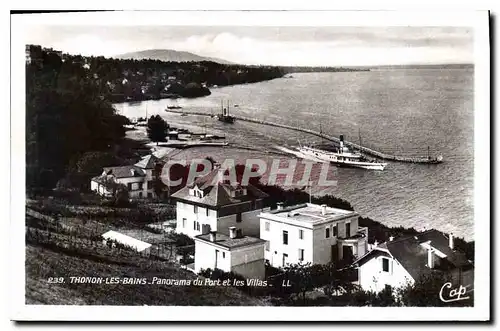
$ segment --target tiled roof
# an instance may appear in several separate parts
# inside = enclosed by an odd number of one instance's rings
[[[449,246],[449,237],[445,236],[444,234],[434,230],[430,230],[418,235],[418,239],[420,243],[428,241],[431,241],[431,245],[438,250],[446,255],[447,255],[447,260],[455,266],[457,267],[468,266],[471,264],[467,259],[464,253],[456,250],[451,250]]]
[[[382,250],[374,249],[373,249],[361,257],[352,264],[356,264],[361,266],[372,259],[377,257],[380,256],[390,257],[389,253],[386,252]]]
[[[158,158],[151,154],[142,158],[141,161],[138,162],[134,165],[136,166],[143,169],[152,169],[156,166],[155,165],[159,160]]]
[[[415,281],[425,274],[430,274],[433,270],[427,267],[427,258],[428,254],[427,249],[419,245],[418,241],[413,237],[387,242],[387,247],[392,256],[397,260],[412,277]]]
[[[430,241],[430,246],[438,250],[447,256],[441,260],[443,264],[441,267],[437,266],[436,269],[451,269],[472,267],[471,263],[466,259],[463,253],[455,250],[451,250],[448,245],[448,239],[442,234],[435,230],[431,230],[418,234],[418,235],[387,242],[387,248],[393,257],[398,260],[413,278],[417,279],[424,274],[430,273],[433,269],[427,268],[427,260],[428,250],[419,244]]]
[[[217,182],[217,169],[203,177],[195,179],[193,185],[184,187],[172,195],[173,198],[196,203],[203,205],[213,206],[214,207],[221,206],[264,198],[269,196],[251,184],[247,186],[243,187],[238,184],[234,185],[227,183]],[[203,197],[191,196],[188,189],[197,187],[204,192]],[[247,190],[247,195],[231,196],[231,192],[242,187]]]
[[[472,268],[472,264],[466,259],[464,254],[456,250],[451,250],[448,245],[448,238],[441,233],[435,230],[430,230],[416,235],[386,242],[380,245],[363,256],[353,263],[361,265],[375,257],[389,255],[383,251],[387,250],[393,258],[397,260],[412,277],[415,280],[426,274],[437,272],[452,271],[458,268],[465,270]],[[439,261],[442,262],[431,270],[427,265],[428,253],[427,249],[420,244],[430,241],[430,246],[441,252],[447,256]]]
[[[252,245],[260,243],[265,243],[265,240],[259,238],[247,236],[239,237],[235,238],[231,238],[227,235],[218,232],[214,235],[216,236],[214,244],[216,244],[230,249],[245,246]],[[194,237],[206,241],[211,243],[210,238],[210,234],[204,234]]]
[[[126,166],[110,167],[105,167],[103,168],[104,172],[108,175],[112,175],[116,178],[138,177],[142,177],[146,176],[144,170],[134,165],[130,165]]]

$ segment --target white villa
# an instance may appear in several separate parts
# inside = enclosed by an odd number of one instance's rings
[[[375,244],[373,249],[353,263],[358,269],[358,281],[363,290],[368,291],[379,292],[385,289],[394,289],[413,283],[422,276],[435,272],[442,272],[451,273],[453,279],[456,283],[467,287],[473,286],[473,265],[466,259],[464,254],[454,249],[454,239],[452,235],[446,237],[441,233],[435,230],[431,230],[414,236],[388,241],[380,245]]]
[[[113,196],[113,191],[112,184],[115,183],[126,185],[128,189],[130,198],[151,198],[155,196],[153,184],[154,180],[154,173],[155,168],[160,161],[158,158],[153,155],[149,155],[142,158],[142,160],[133,165],[112,167],[104,167],[101,175],[91,179],[91,190],[103,196]]]
[[[188,185],[170,196],[176,200],[176,232],[185,234],[193,238],[201,234],[207,234],[211,231],[228,234],[229,227],[235,226],[246,234],[258,237],[260,228],[258,215],[263,211],[263,200],[268,195],[251,185],[243,186],[238,183],[231,183],[223,178],[226,169],[221,169],[220,165],[207,175],[196,179],[192,185]]]
[[[309,262],[313,264],[325,264],[342,260],[354,259],[365,254],[367,249],[368,228],[358,228],[358,214],[354,212],[320,205],[307,203],[288,207],[279,204],[276,210],[261,212],[260,217],[260,238],[266,241],[265,252],[265,258],[273,267],[282,267],[289,263]]]
[[[208,233],[195,236],[195,272],[198,273],[203,269],[220,269],[226,272],[233,272],[241,275],[246,278],[253,279],[265,279],[265,270],[264,249],[265,241],[254,237],[245,236],[235,227],[229,227],[229,235],[218,232],[212,231]]]

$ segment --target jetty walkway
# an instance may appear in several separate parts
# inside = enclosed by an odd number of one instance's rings
[[[385,160],[412,163],[419,163],[434,164],[443,162],[442,156],[434,157],[413,157],[392,155],[385,153],[351,142],[344,140],[344,144],[352,149],[356,149],[366,154]],[[289,125],[271,122],[267,121],[244,117],[231,115],[237,121],[243,121],[257,124],[283,128],[306,133],[331,141],[339,143],[340,139],[336,137],[308,129]],[[211,117],[215,115],[204,112],[165,109],[166,112],[181,114],[203,116],[207,116]]]

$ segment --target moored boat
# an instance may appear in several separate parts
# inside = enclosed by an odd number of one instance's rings
[[[217,115],[217,119],[222,122],[232,124],[235,122],[235,117],[231,116],[229,113],[229,102],[228,100],[227,108],[224,107],[223,100],[221,103],[221,108],[222,112],[221,113]]]
[[[343,135],[340,135],[340,147],[335,151],[329,151],[314,147],[308,146],[300,146],[298,149],[301,155],[302,155],[306,158],[310,158],[314,160],[320,160],[334,164],[340,167],[344,167],[359,168],[371,170],[384,170],[387,165],[387,163],[376,162],[371,160],[367,160],[364,156],[358,153],[351,152],[344,144]]]

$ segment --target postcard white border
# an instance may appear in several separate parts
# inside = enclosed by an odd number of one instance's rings
[[[378,11],[326,12],[244,12],[240,11],[218,12],[131,12],[50,14],[11,16],[11,135],[11,181],[16,184],[11,186],[11,217],[10,221],[11,261],[11,318],[17,320],[93,320],[102,321],[113,320],[134,321],[139,320],[160,321],[212,321],[216,320],[237,321],[255,320],[270,321],[352,321],[450,320],[460,321],[475,320],[486,320],[490,318],[490,264],[490,203],[489,188],[490,178],[489,131],[490,117],[489,78],[490,74],[488,13],[484,11],[439,11],[433,12],[416,10],[385,12]],[[412,308],[332,307],[172,307],[52,306],[25,305],[24,233],[25,183],[25,53],[24,34],[29,26],[40,24],[67,25],[97,25],[101,22],[106,25],[151,25],[230,25],[311,26],[465,26],[474,28],[475,78],[475,166],[474,201],[476,258],[475,277],[475,306],[470,308]]]

